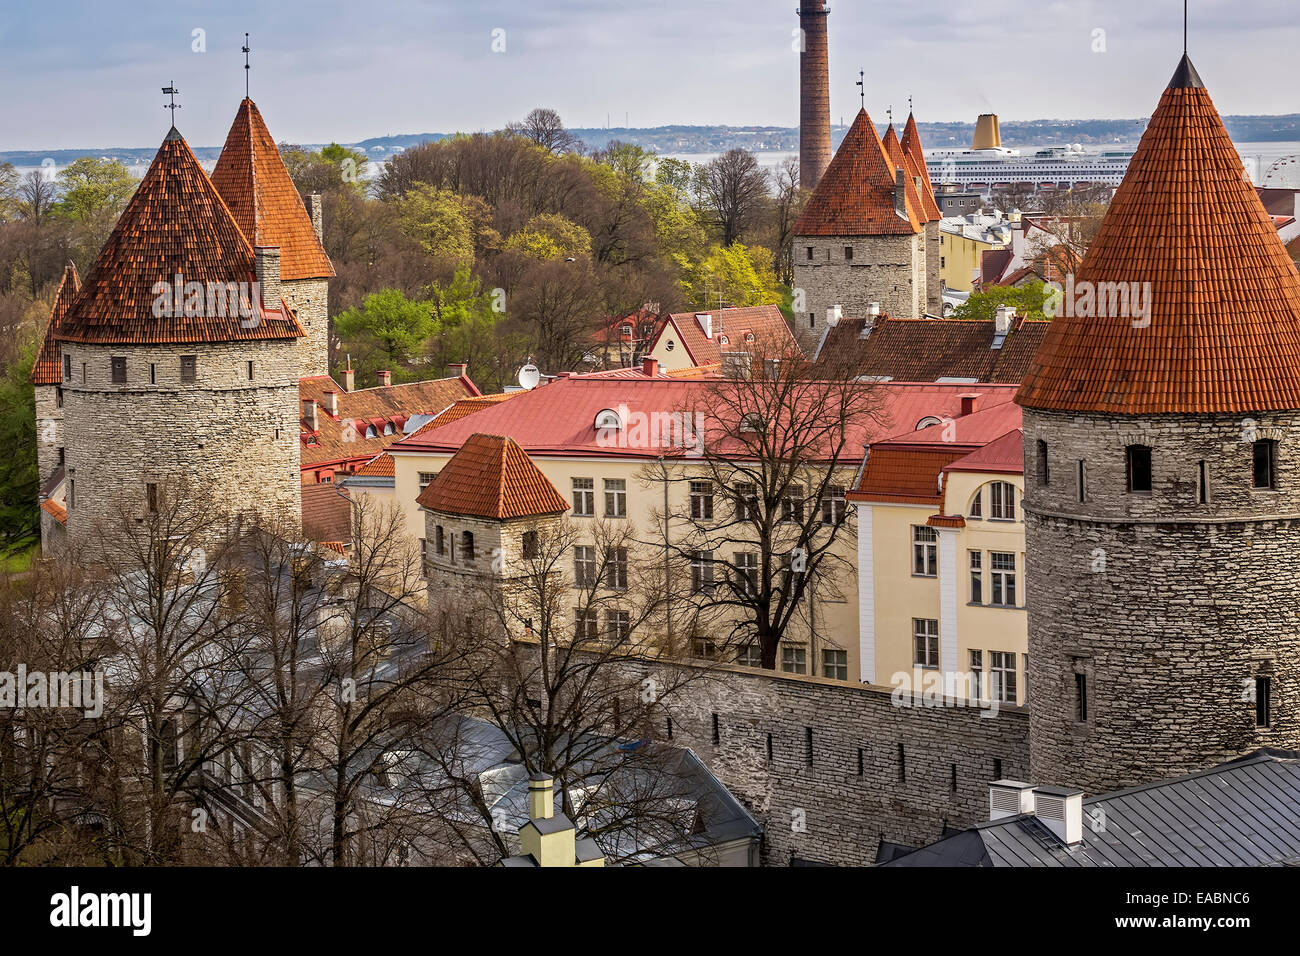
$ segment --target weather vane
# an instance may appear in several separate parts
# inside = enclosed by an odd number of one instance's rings
[[[859,79],[855,85],[859,85],[862,108],[865,109],[865,71],[860,70],[859,75]]]
[[[889,125],[892,126],[892,117],[893,113],[892,108],[892,103],[887,110],[887,114]]]
[[[175,127],[175,118],[174,111],[182,107],[175,103],[175,95],[181,92],[175,87],[174,81],[168,86],[161,89],[162,93],[169,96],[170,100],[169,104],[165,104],[164,108],[172,111],[172,126]]]
[[[913,97],[910,93],[908,98],[909,108],[909,114],[914,113],[913,101]]]
[[[241,50],[245,56],[245,64],[244,68],[246,72],[245,74],[246,84],[246,98],[249,98],[249,72],[250,68],[249,59],[250,50],[249,39],[249,35],[246,31],[245,36],[245,42]]]

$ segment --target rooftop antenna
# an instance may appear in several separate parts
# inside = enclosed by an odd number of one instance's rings
[[[860,96],[862,108],[865,109],[865,72],[862,70],[859,71],[859,79],[856,84],[860,90]]]
[[[1184,0],[1184,55],[1187,55],[1188,49],[1188,0]]]
[[[245,36],[245,42],[241,49],[245,56],[245,63],[246,95],[246,99],[249,98],[249,71],[250,69],[249,56],[251,49],[249,42],[249,35],[246,31]]]
[[[170,85],[163,87],[161,91],[164,95],[168,95],[170,99],[169,104],[165,104],[164,108],[172,111],[172,127],[175,128],[175,118],[174,111],[179,108],[183,108],[180,105],[175,103],[175,96],[180,92],[175,86],[173,80]]]

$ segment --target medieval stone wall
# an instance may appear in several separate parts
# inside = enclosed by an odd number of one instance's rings
[[[64,384],[66,474],[75,484],[75,502],[69,502],[68,531],[73,542],[89,542],[145,507],[145,484],[187,481],[218,505],[297,521],[300,512],[298,358],[296,341],[144,346],[62,344],[63,351],[72,357],[72,379]],[[112,383],[111,360],[115,355],[126,358],[127,382]],[[196,355],[196,381],[181,381],[181,356]]]
[[[43,487],[59,466],[59,451],[64,445],[63,432],[63,410],[59,401],[60,387],[51,385],[43,385],[34,387],[38,469],[40,482]]]
[[[1300,415],[1270,412],[1254,416],[1119,418],[1025,409],[1028,646],[1034,674],[1030,687],[1033,783],[1078,786],[1094,793],[1206,768],[1258,747],[1300,748],[1300,585],[1300,460],[1293,437]],[[1277,491],[1252,488],[1252,441],[1258,437],[1277,440]],[[1152,448],[1152,492],[1128,493],[1124,449],[1132,443]],[[1255,680],[1270,677],[1270,726],[1256,727]],[[1040,475],[1038,440],[1047,442],[1048,475]],[[1083,678],[1087,709],[1080,713],[1078,674]],[[1204,504],[1201,500],[1201,463],[1208,477]],[[1083,461],[1083,501],[1079,487],[1079,461]]]
[[[329,371],[328,279],[320,279],[282,281],[282,294],[294,312],[307,334],[297,342],[300,359],[300,377],[327,375]]]
[[[926,278],[925,311],[929,315],[942,316],[942,300],[941,259],[942,255],[940,222],[936,220],[925,225],[925,270]]]

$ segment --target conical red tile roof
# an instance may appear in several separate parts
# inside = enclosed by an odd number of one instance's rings
[[[59,341],[148,344],[297,338],[305,334],[295,316],[282,304],[281,311],[266,311],[255,301],[256,314],[241,319],[237,307],[228,315],[210,314],[205,302],[200,315],[167,314],[157,306],[159,282],[171,284],[179,273],[185,283],[198,282],[202,287],[235,284],[249,294],[256,280],[253,250],[180,133],[172,128],[101,251],[55,334]]]
[[[891,123],[882,139],[882,145],[893,169],[903,169],[905,174],[907,203],[916,213],[918,221],[922,223],[929,221],[928,211],[925,204],[922,191],[917,188],[917,181],[913,163],[906,156]]]
[[[38,355],[29,379],[33,385],[57,385],[62,381],[61,352],[56,341],[56,334],[67,311],[80,288],[80,279],[74,263],[68,262],[55,295],[49,323],[46,328]]]
[[[942,218],[927,167],[917,125],[913,116],[910,112],[901,141],[901,147],[906,158],[910,161],[912,174],[920,177],[922,181],[922,198],[927,221],[936,221]]]
[[[921,231],[920,212],[907,202],[907,217],[903,218],[895,211],[894,198],[895,172],[868,114],[863,108],[859,113],[809,200],[794,229],[795,236],[913,235]]]
[[[1036,408],[1135,414],[1243,412],[1300,408],[1300,279],[1254,189],[1243,173],[1243,164],[1209,96],[1186,55],[1157,108],[1077,276],[1076,283],[1151,283],[1149,326],[1129,316],[1094,318],[1061,316],[1054,319],[1016,398],[1021,405]]]
[[[278,246],[281,251],[281,275],[284,280],[331,277],[335,275],[330,261],[316,236],[310,216],[283,162],[278,149],[255,103],[246,97],[241,103],[211,178],[249,242],[255,246]]]
[[[478,433],[468,438],[439,474],[420,494],[416,501],[423,507],[440,512],[498,520],[561,513],[569,510],[569,503],[555,488],[518,444],[512,438]]]

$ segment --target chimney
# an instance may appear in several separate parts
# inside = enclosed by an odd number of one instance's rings
[[[999,305],[996,310],[995,327],[995,333],[999,335],[1006,335],[1010,330],[1012,322],[1015,319],[1016,311],[1014,307],[1005,305]]]
[[[391,387],[391,371],[386,370],[382,370],[377,372],[378,385],[381,387]]]
[[[1059,839],[1066,845],[1073,845],[1082,842],[1083,790],[1048,787],[1041,787],[1034,790],[1035,816]]]
[[[542,773],[537,773],[530,776],[528,796],[528,811],[530,820],[548,820],[554,818],[554,794],[552,778]]]
[[[964,417],[974,413],[977,409],[980,395],[975,393],[965,394],[960,396],[960,417]]]
[[[841,305],[835,305],[827,308],[826,325],[829,327],[835,327],[843,316],[843,309]]]
[[[896,177],[894,193],[894,203],[896,214],[901,218],[905,219],[908,217],[906,203],[906,175],[904,170],[900,168],[896,170]]]
[[[1014,816],[1034,813],[1034,789],[1031,784],[1010,780],[999,780],[989,784],[990,804],[990,822]]]
[[[468,366],[467,363],[449,363],[447,366],[447,376],[453,378],[458,378],[466,375]]]
[[[798,11],[802,44],[800,51],[800,166],[802,186],[810,191],[815,189],[831,160],[831,122],[829,89],[828,16],[825,0],[801,0]]]
[[[270,311],[279,311],[281,307],[282,290],[281,285],[281,249],[277,246],[256,246],[255,251],[255,275],[261,287],[263,309]]]
[[[879,316],[881,311],[879,302],[873,302],[868,305],[867,312],[868,317],[875,318]]]
[[[323,215],[322,196],[318,193],[311,193],[306,198],[306,206],[310,216],[314,232],[318,241],[323,242]]]
[[[643,357],[643,371],[646,377],[651,378],[657,378],[659,374],[659,359],[648,356]]]
[[[325,409],[330,416],[338,417],[338,391],[330,389],[325,391]]]
[[[696,320],[699,326],[707,338],[712,339],[713,335],[712,315],[708,313],[696,313]]]
[[[978,117],[972,146],[972,150],[979,150],[997,148],[1001,146],[999,121],[996,114],[982,114]]]
[[[348,368],[343,371],[343,382],[344,390],[348,392],[355,391],[355,372],[352,368]]]
[[[311,431],[319,431],[319,423],[317,411],[317,404],[314,399],[302,399],[302,416]]]

